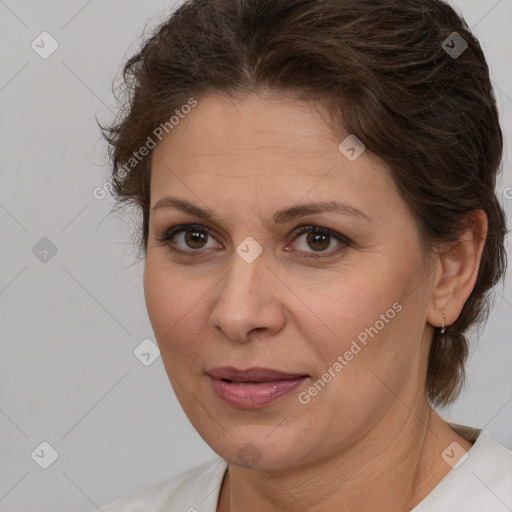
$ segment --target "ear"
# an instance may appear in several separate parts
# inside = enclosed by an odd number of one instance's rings
[[[477,209],[466,214],[464,222],[465,229],[458,241],[445,244],[438,257],[438,270],[433,287],[433,295],[431,303],[427,311],[427,320],[431,325],[442,327],[443,313],[445,316],[445,326],[449,325],[456,321],[475,285],[488,229],[488,223],[487,216],[483,210]]]

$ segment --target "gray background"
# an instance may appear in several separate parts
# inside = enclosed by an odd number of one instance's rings
[[[109,193],[102,198],[101,188],[107,179],[105,147],[94,119],[108,120],[113,103],[111,84],[123,61],[136,50],[142,30],[150,31],[170,10],[175,2],[122,0],[58,1],[0,0],[0,81],[1,151],[0,224],[1,228],[0,277],[0,510],[9,512],[89,510],[206,461],[215,455],[189,424],[172,391],[160,358],[145,367],[132,352],[145,339],[154,339],[144,304],[141,264],[131,265],[135,257],[131,244],[135,217],[128,211],[109,215],[113,203]],[[498,289],[495,306],[479,341],[473,348],[468,368],[468,385],[456,405],[441,413],[447,420],[486,429],[501,443],[512,449],[512,296],[509,271],[506,286]],[[481,41],[490,66],[502,116],[507,148],[498,189],[512,224],[512,176],[510,157],[512,126],[512,80],[510,22],[512,18],[512,0],[458,0],[456,4]],[[42,31],[48,31],[60,46],[51,56],[44,60],[30,46]],[[30,455],[46,440],[58,453],[58,459],[47,469],[42,469]],[[49,238],[58,252],[33,254],[48,248],[40,238]]]

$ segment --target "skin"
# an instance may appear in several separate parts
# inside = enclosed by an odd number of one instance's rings
[[[447,326],[456,319],[474,286],[487,230],[486,214],[478,209],[468,217],[462,243],[446,244],[429,265],[419,245],[418,231],[411,214],[391,182],[385,165],[367,151],[351,162],[337,149],[341,141],[319,114],[320,106],[272,93],[233,98],[212,94],[198,98],[198,104],[157,146],[152,155],[151,208],[166,195],[186,200],[213,212],[219,219],[211,222],[172,207],[151,210],[144,276],[144,288],[148,313],[171,384],[184,411],[199,434],[229,465],[220,493],[217,511],[293,511],[409,511],[422,500],[451,469],[440,455],[455,440],[467,451],[472,444],[454,431],[425,401],[425,379],[428,351],[434,327],[441,327],[444,312]],[[227,405],[212,390],[206,370],[228,365],[240,368],[258,366],[311,376],[297,391],[262,409],[244,410]],[[306,406],[298,401],[298,393],[309,389],[365,329],[373,325],[396,301],[403,307]],[[311,201],[345,201],[365,212],[370,221],[331,212],[312,214],[273,227],[270,220],[275,211]],[[179,233],[166,243],[158,240],[172,227],[190,222],[211,229],[212,235],[198,242]],[[298,235],[300,225],[327,228],[350,239],[348,246],[332,237],[322,242],[308,241],[308,234]],[[241,258],[235,250],[250,235],[264,250],[251,264]],[[236,454],[249,442],[260,458],[251,462]],[[173,244],[187,253],[181,256],[171,251]],[[300,258],[313,254],[319,259]]]

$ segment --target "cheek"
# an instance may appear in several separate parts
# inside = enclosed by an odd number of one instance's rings
[[[361,403],[374,404],[380,400],[381,391],[386,395],[386,390],[379,377],[388,383],[399,383],[409,371],[407,361],[411,361],[417,348],[406,331],[415,305],[407,301],[408,289],[404,279],[405,268],[391,268],[389,264],[383,264],[362,268],[352,267],[347,275],[341,275],[325,284],[323,298],[315,302],[310,309],[321,312],[322,323],[317,320],[316,324],[324,325],[322,332],[310,330],[309,343],[314,347],[317,362],[315,379],[322,380],[317,387],[324,389],[322,382],[329,388],[327,395],[333,399],[360,407]],[[316,316],[309,313],[310,321],[314,323]]]
[[[144,271],[144,292],[146,305],[148,313],[155,335],[159,338],[164,332],[172,327],[174,318],[176,295],[171,292],[175,288],[169,275],[162,271],[161,267],[155,260],[148,250]]]
[[[167,268],[165,262],[160,261],[156,256],[150,255],[148,250],[144,272],[144,294],[149,318],[165,365],[168,370],[188,366],[189,370],[199,362],[198,355],[204,352],[201,346],[203,337],[201,331],[204,321],[203,313],[207,303],[209,287],[198,278],[193,279],[174,269]]]
[[[394,303],[400,302],[403,293],[389,269],[382,268],[371,271],[367,268],[359,270],[353,267],[347,275],[340,275],[333,279],[323,287],[323,297],[316,302],[313,310],[318,318],[318,323],[325,325],[323,340],[320,345],[323,351],[333,347],[336,354],[341,354],[345,350],[349,350],[353,340],[359,340],[361,345],[373,334],[375,338],[384,338],[383,334],[390,330],[390,326],[398,321],[400,306]]]

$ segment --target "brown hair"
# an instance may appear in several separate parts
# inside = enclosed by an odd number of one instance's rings
[[[134,153],[154,139],[163,123],[170,130],[169,118],[192,99],[211,92],[233,95],[268,90],[285,93],[306,101],[322,101],[331,115],[332,126],[356,135],[370,150],[389,166],[392,179],[414,217],[425,248],[432,250],[442,241],[457,241],[465,214],[475,209],[483,209],[488,216],[488,232],[476,283],[457,320],[442,334],[438,328],[434,331],[427,370],[426,395],[432,406],[446,406],[456,399],[464,382],[468,343],[464,332],[472,325],[488,319],[490,290],[504,275],[507,264],[505,248],[506,218],[494,191],[502,155],[502,133],[486,60],[479,44],[462,17],[441,0],[223,0],[187,0],[145,40],[141,50],[127,61],[123,70],[124,101],[120,101],[120,119],[101,130],[109,144],[113,190],[119,205],[131,202],[143,212],[139,248],[146,252],[149,220],[151,155],[135,160]],[[449,54],[447,48],[454,47],[453,31],[469,45],[461,55]]]

